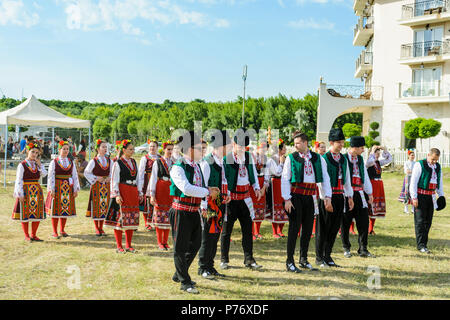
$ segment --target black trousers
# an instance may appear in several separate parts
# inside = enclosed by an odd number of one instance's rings
[[[414,219],[417,249],[421,249],[427,247],[429,230],[430,230],[434,213],[434,206],[433,201],[431,195],[426,195],[418,194],[418,208],[414,208]]]
[[[320,199],[320,209],[316,224],[316,260],[324,260],[328,263],[331,258],[331,254],[334,243],[341,224],[345,206],[345,197],[341,194],[332,194],[332,200],[333,212],[328,212],[325,208],[324,201]]]
[[[201,246],[199,252],[199,272],[209,271],[211,272],[214,265],[214,259],[216,255],[217,249],[217,244],[220,237],[220,233],[209,233],[210,226],[211,226],[207,219],[202,217],[203,223]],[[225,205],[221,205],[220,209],[223,215],[225,214]]]
[[[177,276],[183,286],[190,285],[191,281],[188,271],[201,245],[201,232],[202,234],[200,216],[198,212],[191,212],[176,210],[172,208],[169,212],[169,220],[172,228],[172,232],[174,247],[174,262]]]
[[[354,192],[353,200],[354,202],[354,208],[350,212],[350,210],[343,214],[341,226],[341,238],[344,250],[350,250],[351,246],[349,238],[349,229],[353,219],[355,219],[358,232],[358,241],[359,245],[358,254],[363,250],[367,250],[368,240],[368,233],[369,221],[368,208],[363,208],[362,198],[361,200],[360,192]],[[348,199],[346,202],[348,203]]]
[[[250,264],[255,262],[253,255],[252,226],[252,220],[247,205],[244,200],[231,200],[227,205],[227,221],[224,222],[221,238],[221,262],[229,263],[229,258],[230,240],[234,224],[238,219],[240,223],[242,234],[242,245],[244,253],[244,264]]]
[[[287,263],[294,263],[294,255],[298,234],[301,226],[300,243],[300,262],[302,263],[307,261],[308,250],[311,237],[314,219],[314,205],[313,196],[309,196],[293,194],[291,200],[294,207],[288,215],[289,219],[289,225],[287,241]]]

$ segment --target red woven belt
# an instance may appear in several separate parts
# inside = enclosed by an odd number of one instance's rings
[[[318,194],[318,190],[316,184],[314,183],[292,183],[291,188],[291,193],[303,195],[316,195]]]
[[[249,190],[250,190],[250,186],[248,185],[238,185],[233,193],[233,191],[231,191],[231,199],[234,200],[243,200],[249,197],[250,197]]]
[[[201,198],[191,197],[174,197],[173,203],[172,204],[172,208],[176,210],[192,212],[196,212],[199,210],[201,201],[202,200]]]
[[[427,195],[432,195],[434,194],[437,187],[437,184],[430,183],[428,188],[427,190],[419,188],[418,189],[418,194]]]

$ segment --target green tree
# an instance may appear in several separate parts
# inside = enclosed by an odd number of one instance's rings
[[[353,136],[360,136],[362,131],[362,129],[359,125],[351,123],[347,123],[343,125],[342,129],[345,137],[348,138],[352,137]]]
[[[94,123],[93,126],[93,133],[94,137],[99,138],[109,138],[111,134],[112,130],[112,128],[111,123],[107,120],[98,118]]]

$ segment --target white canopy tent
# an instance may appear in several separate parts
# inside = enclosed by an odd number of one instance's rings
[[[8,125],[39,126],[71,128],[89,128],[89,147],[91,142],[91,128],[89,120],[78,119],[69,117],[61,113],[56,111],[42,103],[33,95],[18,106],[0,113],[0,125],[5,125],[5,147],[8,133]],[[5,177],[4,182],[4,186],[6,186],[6,167],[7,157],[6,146],[5,148],[5,158],[4,173]],[[89,159],[90,157],[90,148],[89,150]]]

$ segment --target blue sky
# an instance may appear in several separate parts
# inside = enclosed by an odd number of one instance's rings
[[[361,84],[360,79],[354,79],[355,61],[361,50],[352,46],[353,29],[357,19],[352,10],[353,0],[123,0],[0,0],[0,88],[9,97],[20,98],[23,90],[25,97],[34,94],[39,98],[99,102],[161,102],[165,99],[176,101],[188,101],[197,98],[213,101],[233,100],[242,93],[242,66],[248,64],[247,94],[253,97],[268,97],[280,93],[297,98],[317,91],[320,75],[329,84]]]

